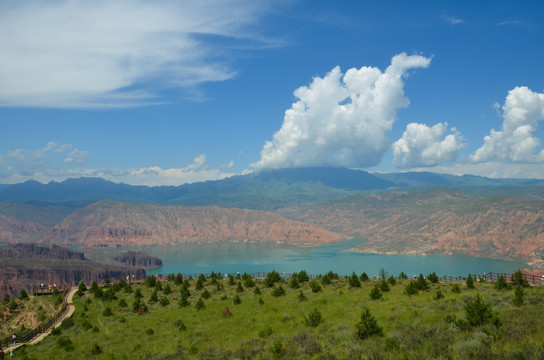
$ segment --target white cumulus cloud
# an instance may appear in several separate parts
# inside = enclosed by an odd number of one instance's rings
[[[544,162],[544,150],[540,150],[540,141],[535,135],[538,129],[538,122],[544,119],[544,94],[535,92],[526,87],[517,87],[510,90],[502,107],[503,113],[503,122],[501,130],[492,129],[489,135],[484,137],[484,144],[472,154],[468,158],[473,162],[478,163],[493,160],[511,161],[515,163],[535,163]]]
[[[160,101],[160,90],[170,88],[188,88],[204,82],[227,80],[237,73],[229,67],[228,45],[216,46],[223,39],[230,39],[239,44],[244,40],[246,46],[272,42],[261,37],[251,27],[267,9],[267,2],[243,0],[212,0],[190,1],[156,0],[111,1],[53,0],[0,1],[0,106],[19,106],[79,108],[136,106]]]
[[[300,87],[293,93],[298,100],[285,113],[283,124],[279,131],[275,133],[271,141],[266,141],[261,152],[261,159],[250,166],[256,168],[272,168],[314,166],[333,166],[366,167],[378,164],[392,143],[385,133],[390,131],[397,118],[397,111],[408,106],[410,101],[404,95],[404,83],[408,70],[415,68],[427,68],[432,59],[417,55],[409,55],[402,53],[392,57],[390,66],[383,72],[376,67],[351,68],[344,75],[337,66],[322,78],[316,76],[309,86]]]
[[[460,149],[464,146],[463,139],[460,132],[453,128],[451,129],[451,133],[443,137],[447,130],[447,123],[439,123],[431,127],[424,124],[410,123],[407,127],[401,138],[394,143],[392,147],[394,157],[393,164],[400,168],[406,168],[431,166],[435,166],[449,162],[454,162]]]

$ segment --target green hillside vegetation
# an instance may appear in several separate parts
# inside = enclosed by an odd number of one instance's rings
[[[266,279],[252,279],[248,276],[224,279],[216,276],[181,282],[181,276],[169,276],[169,282],[159,282],[152,278],[139,285],[118,284],[104,289],[93,286],[73,298],[76,310],[73,318],[66,320],[58,331],[38,344],[17,349],[18,359],[193,359],[291,359],[428,358],[461,359],[540,358],[544,356],[543,287],[525,287],[520,290],[513,284],[498,286],[491,282],[477,282],[472,290],[464,283],[438,283],[435,274],[415,280],[391,277],[383,270],[381,279],[369,280],[364,276],[339,277],[332,272],[318,279],[308,279],[305,272],[298,273],[296,281],[284,280],[279,276],[270,276]]]
[[[36,296],[28,295],[26,291],[17,298],[5,296],[0,304],[0,340],[10,337],[13,333],[20,334],[25,333],[34,328],[35,328],[51,319],[62,307],[62,293],[58,293],[50,296]]]

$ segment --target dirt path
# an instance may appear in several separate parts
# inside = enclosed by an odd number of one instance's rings
[[[60,326],[63,320],[72,316],[75,310],[75,307],[72,301],[73,297],[75,293],[78,289],[78,287],[72,287],[68,293],[66,300],[68,305],[68,311],[46,332],[40,334],[30,341],[26,343],[18,343],[14,346],[12,345],[4,349],[4,351],[8,356],[11,349],[15,350],[20,347],[26,344],[30,345],[35,344],[39,342],[49,335],[52,329]]]

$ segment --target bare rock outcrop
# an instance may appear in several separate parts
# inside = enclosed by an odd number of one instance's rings
[[[214,206],[201,207],[167,206],[125,203],[110,201],[100,201],[72,213],[61,223],[55,226],[48,234],[47,240],[52,243],[64,245],[75,244],[91,247],[108,247],[154,245],[177,245],[185,243],[231,241],[249,241],[253,242],[270,241],[297,244],[323,244],[340,240],[342,236],[316,226],[288,219],[280,215],[262,211],[238,209],[227,209]]]
[[[29,290],[35,285],[42,283],[77,285],[81,281],[87,283],[109,279],[117,279],[124,278],[128,275],[134,275],[139,278],[145,277],[145,271],[141,268],[110,265],[87,260],[83,253],[56,246],[49,247],[31,244],[0,245],[0,298],[6,294],[15,295],[23,288]]]

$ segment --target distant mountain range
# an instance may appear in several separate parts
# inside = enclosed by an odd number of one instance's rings
[[[70,179],[60,183],[43,184],[32,181],[0,188],[0,242],[11,243],[45,241],[52,244],[94,247],[132,245],[170,245],[189,242],[240,241],[272,241],[302,244],[326,243],[347,237],[359,237],[369,240],[360,250],[380,253],[449,254],[468,254],[476,256],[514,259],[521,257],[540,267],[544,266],[544,183],[539,180],[515,179],[493,179],[475,176],[458,176],[430,173],[371,174],[364,171],[341,168],[303,168],[265,171],[221,180],[175,186],[148,187],[119,184],[96,178]]]
[[[329,199],[338,199],[355,193],[379,191],[395,188],[438,186],[485,187],[523,185],[527,186],[542,184],[543,180],[513,179],[494,179],[469,175],[459,176],[422,172],[383,174],[343,168],[296,168],[264,171],[252,174],[236,176],[222,180],[196,183],[177,186],[136,186],[113,182],[99,178],[88,178],[68,179],[60,183],[52,182],[45,184],[34,181],[0,187],[0,201],[25,201],[68,202],[91,202],[106,199],[122,201],[162,204],[195,205],[211,205],[268,210],[273,210],[296,203],[307,202],[319,202]]]

